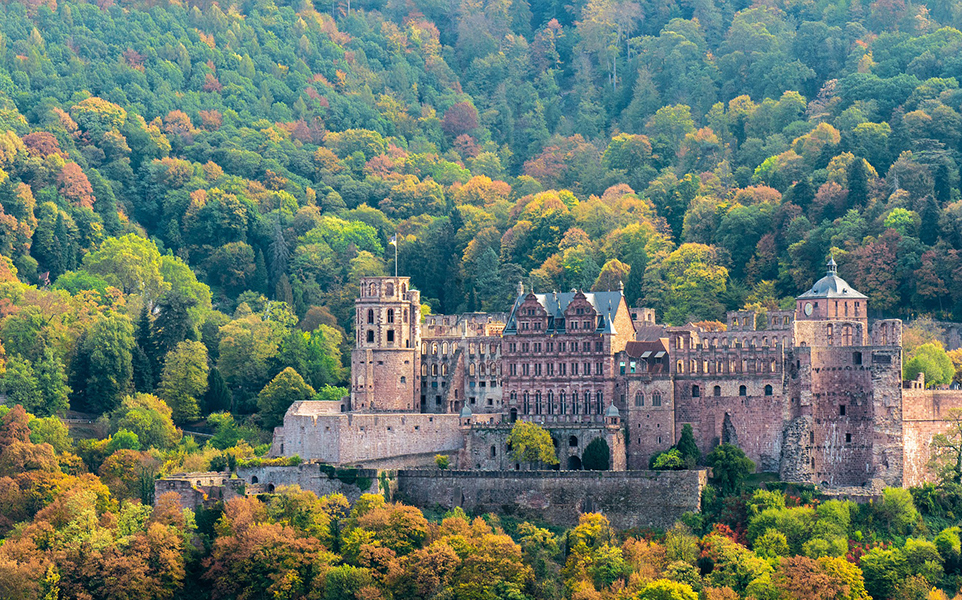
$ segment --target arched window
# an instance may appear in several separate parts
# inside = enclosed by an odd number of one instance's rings
[[[682,360],[678,360],[677,363],[677,372],[680,373],[684,373],[684,361]]]
[[[496,446],[492,445],[490,448],[491,456],[491,458],[496,458],[497,454]]]
[[[635,407],[644,407],[644,397],[643,392],[639,391],[635,393],[634,402]]]
[[[486,375],[486,368],[485,363],[481,362],[478,366],[479,371],[479,375],[483,376]]]
[[[377,294],[377,286],[374,282],[369,285],[369,296],[376,296]]]
[[[746,396],[747,394],[747,389],[745,385],[740,385],[739,388],[739,396]]]
[[[443,342],[442,344],[442,348],[441,352],[443,355],[447,355],[448,353],[448,346],[447,342]]]
[[[394,309],[388,309],[387,312],[387,323],[394,323],[395,312]]]
[[[655,391],[652,395],[652,406],[658,407],[662,405],[662,398],[660,393]]]
[[[442,376],[447,376],[449,371],[449,367],[447,363],[443,363],[445,364],[442,364]]]
[[[366,340],[369,344],[374,342],[374,331],[372,330],[368,330],[366,336]]]
[[[555,413],[554,406],[554,399],[553,392],[548,391],[546,396],[547,404],[547,414],[551,415]]]
[[[434,363],[431,367],[431,375],[434,376],[438,376],[438,365]]]
[[[764,392],[765,396],[772,396],[773,394],[773,389],[772,385],[766,385],[764,388]]]
[[[700,397],[700,389],[698,385],[692,385],[691,390],[691,395],[694,399]]]
[[[595,412],[600,415],[603,414],[603,409],[604,401],[603,392],[599,391],[595,395]]]
[[[529,395],[527,391],[525,391],[522,396],[523,404],[523,414],[529,414],[530,410],[529,405]]]
[[[715,385],[713,389],[713,394],[716,398],[717,397],[721,396],[721,390],[720,386]]]
[[[421,375],[423,376],[427,376],[427,365],[423,364],[421,366]]]
[[[569,447],[577,447],[578,445],[578,441],[577,437],[573,435],[569,437]]]
[[[563,415],[567,413],[566,400],[566,394],[562,390],[559,394],[559,413]]]
[[[433,343],[432,346],[432,353],[433,355],[437,355],[438,353],[438,345],[437,343]]]
[[[539,415],[542,414],[542,397],[540,391],[535,391],[535,414]]]
[[[842,331],[842,345],[847,346],[852,346],[852,327],[849,325],[844,325]],[[847,308],[847,302],[846,305]]]
[[[591,413],[590,392],[586,391],[583,394],[583,404],[584,402],[583,410],[584,414],[588,415],[592,414]]]
[[[407,288],[406,284],[401,283],[401,293],[402,295],[406,293],[407,292]]]
[[[395,295],[394,294],[394,284],[390,282],[389,281],[386,285],[385,295],[390,297]]]
[[[374,324],[374,310],[370,308],[367,312],[367,323],[370,324]]]
[[[577,392],[571,392],[571,398],[572,414],[575,415],[579,414],[580,410],[578,409],[580,408],[578,400]]]

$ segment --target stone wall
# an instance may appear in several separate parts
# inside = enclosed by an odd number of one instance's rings
[[[701,492],[707,481],[707,471],[659,471],[586,472],[522,471],[515,472],[404,470],[397,472],[397,499],[422,508],[439,506],[447,510],[459,506],[469,512],[497,512],[535,519],[566,527],[577,525],[580,513],[601,512],[619,529],[638,527],[669,528],[686,511],[700,511]]]
[[[285,416],[282,434],[283,448],[275,448],[276,454],[284,456],[297,455],[306,460],[317,460],[332,464],[366,465],[406,456],[456,452],[463,447],[463,436],[459,428],[458,415],[451,414],[437,415],[410,413],[390,413],[376,414],[354,413],[339,414],[313,409],[317,402],[303,402],[292,405]]]
[[[577,470],[581,468],[583,454],[588,445],[596,438],[603,438],[611,451],[611,470],[622,470],[626,469],[625,458],[624,436],[622,428],[612,428],[600,423],[538,423],[548,431],[555,444],[560,470]],[[507,441],[513,426],[507,423],[495,426],[476,423],[472,428],[459,464],[459,468],[492,471],[500,470],[509,471],[525,469],[525,465],[513,460],[508,449]]]
[[[931,440],[934,435],[945,432],[948,424],[944,419],[950,410],[962,408],[962,390],[928,390],[914,386],[911,381],[908,388],[902,390],[903,446],[904,479],[903,484],[907,486],[918,485],[926,481],[934,480],[934,474],[928,468]]]
[[[237,472],[238,478],[254,486],[254,490],[271,493],[281,486],[296,485],[313,492],[319,497],[336,493],[343,494],[352,503],[365,493],[382,494],[377,469],[333,469],[329,466],[316,463],[305,463],[295,466],[238,467]]]

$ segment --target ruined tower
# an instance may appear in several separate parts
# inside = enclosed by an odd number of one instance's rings
[[[364,277],[360,284],[360,296],[356,301],[355,327],[356,341],[352,355],[351,410],[362,412],[417,412],[416,397],[416,375],[419,371],[420,317],[420,291],[410,290],[409,277]]]

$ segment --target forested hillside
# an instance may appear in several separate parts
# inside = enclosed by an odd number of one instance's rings
[[[563,538],[528,525],[470,522],[458,515],[430,524],[411,507],[317,499],[297,491],[229,504],[224,514],[146,508],[155,475],[263,462],[270,430],[294,400],[342,397],[358,278],[394,272],[409,275],[432,312],[507,310],[519,280],[535,290],[624,289],[629,303],[654,307],[665,323],[722,319],[726,309],[779,307],[813,283],[832,252],[843,277],[869,296],[874,315],[962,319],[962,31],[962,5],[951,0],[663,1],[385,0],[194,2],[31,0],[0,3],[0,391],[11,408],[0,409],[0,596],[14,598],[578,598],[845,598],[900,598],[924,598],[959,589],[958,473],[950,470],[941,487],[914,490],[924,521],[904,493],[863,508],[735,488],[706,497],[706,515],[668,535],[616,535],[593,516]],[[926,324],[905,337],[910,359],[922,361],[933,351],[947,383],[956,372]],[[177,427],[207,428],[203,447]],[[69,433],[61,419],[68,410],[80,412]]]

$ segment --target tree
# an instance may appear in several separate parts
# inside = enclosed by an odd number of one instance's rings
[[[166,450],[175,446],[181,440],[181,432],[174,426],[171,408],[161,399],[151,394],[138,393],[133,395],[125,397],[118,408],[109,415],[111,430],[115,432],[124,429],[135,433],[142,444],[146,447],[150,447]]]
[[[940,342],[936,341],[921,345],[909,353],[909,360],[903,365],[903,379],[909,381],[915,380],[921,372],[925,376],[925,384],[927,388],[951,383],[955,373],[955,369],[951,359],[945,351]]]
[[[637,600],[698,600],[698,594],[692,589],[690,585],[665,579],[658,579],[648,584],[637,596]]]
[[[531,464],[542,463],[549,465],[555,465],[559,463],[550,434],[537,424],[520,420],[515,422],[509,435],[508,442],[511,448],[511,455],[514,460]]]
[[[208,372],[207,385],[207,390],[204,396],[203,403],[203,410],[204,414],[208,414],[216,412],[227,411],[231,409],[231,395],[218,368],[213,366]]]
[[[100,316],[86,331],[78,343],[78,348],[71,366],[71,386],[78,409],[94,412],[107,412],[116,407],[132,387],[132,354],[135,344],[132,324],[126,316],[110,312]]]
[[[687,423],[683,425],[681,436],[675,446],[685,463],[687,468],[691,469],[696,465],[701,457],[701,453],[698,449],[694,437],[692,425]]]
[[[207,389],[208,363],[206,348],[200,341],[182,341],[166,357],[159,390],[160,395],[171,408],[174,423],[183,423],[197,419],[200,415],[199,401]]]
[[[119,238],[107,238],[96,251],[92,252],[85,257],[83,264],[86,271],[99,276],[125,293],[134,293],[142,295],[148,303],[156,302],[169,289],[169,284],[165,282],[161,274],[161,256],[154,242],[133,234],[129,234]]]
[[[272,428],[283,424],[283,417],[287,410],[294,402],[310,400],[314,396],[315,392],[313,388],[307,384],[298,372],[288,366],[265,386],[258,396],[257,401],[261,420],[265,427]]]
[[[611,454],[608,444],[601,436],[592,440],[585,449],[582,458],[582,467],[586,470],[610,470]]]
[[[947,424],[946,431],[935,435],[932,439],[932,447],[933,453],[931,463],[941,481],[962,484],[962,409],[955,408],[949,410],[943,419]]]
[[[756,469],[753,461],[747,457],[741,449],[731,444],[721,444],[713,449],[706,458],[706,464],[712,468],[713,481],[723,494],[730,495],[735,493],[740,489],[742,482]]]

